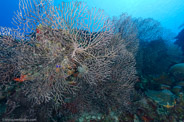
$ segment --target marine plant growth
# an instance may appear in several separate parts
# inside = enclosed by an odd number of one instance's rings
[[[2,33],[0,38],[2,51],[0,56],[0,65],[1,71],[0,76],[7,76],[1,81],[6,84],[12,80],[21,85],[12,97],[24,95],[27,101],[29,101],[31,105],[30,111],[36,106],[42,106],[48,104],[54,108],[58,109],[67,103],[75,103],[79,100],[77,106],[83,106],[79,109],[83,110],[84,108],[83,102],[87,106],[93,106],[95,100],[98,105],[97,106],[105,105],[107,107],[104,107],[107,111],[113,106],[117,108],[128,108],[131,98],[131,94],[134,89],[133,87],[136,81],[136,73],[134,56],[132,52],[128,51],[125,44],[125,40],[118,38],[118,34],[114,35],[114,27],[111,21],[103,12],[103,10],[94,9],[88,9],[85,3],[77,2],[62,3],[61,5],[57,7],[52,5],[46,0],[39,1],[35,0],[31,1],[27,0],[20,0],[19,9],[13,19],[14,24],[18,27],[16,29],[12,29],[13,35],[8,34],[6,30]],[[10,70],[8,64],[5,68],[4,62],[8,61],[10,61],[14,68]],[[4,54],[8,49],[12,54]],[[86,107],[85,110],[90,110],[90,107]]]

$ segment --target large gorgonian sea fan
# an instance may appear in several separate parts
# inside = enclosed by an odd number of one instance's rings
[[[7,44],[11,47],[3,47],[4,50],[12,49],[14,55],[10,60],[14,65],[13,65],[16,70],[15,78],[19,73],[21,82],[22,80],[21,93],[24,92],[28,99],[33,100],[33,103],[39,104],[51,102],[56,107],[69,99],[70,100],[74,98],[80,99],[87,102],[92,105],[94,99],[98,104],[99,100],[109,107],[114,106],[128,106],[125,104],[130,102],[130,94],[133,90],[133,87],[136,79],[135,60],[131,52],[126,49],[125,42],[118,36],[114,36],[113,33],[114,28],[110,20],[104,15],[102,10],[93,9],[89,10],[85,4],[80,2],[62,3],[61,7],[53,7],[47,0],[37,1],[20,0],[20,9],[17,13],[14,19],[15,26],[17,24],[17,30],[12,29],[13,35],[9,38],[10,32],[6,29],[1,32],[2,38],[0,38],[2,41],[1,45]],[[7,67],[1,67],[3,70],[0,75],[4,76]],[[11,46],[15,42],[17,43],[17,47]],[[7,58],[1,57],[2,61],[6,61]],[[10,75],[6,75],[4,79],[9,78]],[[13,40],[17,38],[16,42]],[[2,53],[2,55],[6,54],[7,53]]]
[[[111,21],[104,15],[102,10],[93,9],[89,10],[86,5],[86,4],[79,2],[62,3],[60,7],[51,6],[46,0],[40,1],[33,0],[33,2],[26,0],[20,0],[20,9],[17,13],[14,19],[14,22],[17,26],[17,31],[23,33],[24,37],[21,41],[23,42],[18,54],[18,63],[17,67],[24,78],[24,87],[21,87],[27,96],[36,103],[40,104],[52,100],[56,103],[64,103],[65,98],[74,96],[83,82],[85,82],[91,85],[97,85],[102,82],[106,82],[110,78],[111,70],[110,66],[112,63],[112,59],[116,57],[117,50],[115,50],[108,45],[112,38],[113,34],[113,29]]]

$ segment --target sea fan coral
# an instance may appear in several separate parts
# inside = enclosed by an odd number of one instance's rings
[[[90,106],[94,106],[93,102],[94,100],[101,105],[106,105],[106,110],[110,109],[112,106],[121,108],[128,105],[130,102],[130,97],[136,78],[135,60],[133,54],[127,50],[127,46],[124,40],[121,40],[118,35],[114,37],[114,26],[109,18],[104,15],[103,11],[95,8],[90,10],[87,8],[86,4],[79,2],[62,3],[61,6],[57,7],[53,6],[46,0],[39,1],[35,0],[28,2],[28,0],[20,0],[20,9],[14,18],[14,22],[17,27],[16,32],[19,32],[21,36],[14,36],[14,38],[18,38],[19,46],[15,49],[16,56],[13,61],[18,72],[14,80],[19,82],[21,85],[20,91],[16,94],[24,94],[31,103],[36,106],[41,106],[44,104],[52,104],[53,107],[59,110],[63,103],[70,102],[74,103],[78,106],[83,106],[84,102]],[[79,107],[80,111],[84,108]],[[87,107],[85,110],[89,110]]]
[[[38,103],[48,102],[49,100],[53,100],[57,103],[63,103],[65,98],[73,96],[83,80],[91,85],[96,85],[101,82],[103,82],[110,77],[110,67],[109,67],[112,62],[109,60],[115,57],[115,51],[111,48],[107,47],[108,42],[111,41],[113,28],[111,23],[106,16],[103,15],[103,11],[94,9],[88,11],[85,4],[80,2],[62,3],[61,7],[56,7],[52,6],[46,1],[42,4],[38,3],[38,1],[34,1],[29,4],[27,0],[20,1],[20,6],[27,6],[19,10],[19,11],[14,19],[15,24],[18,24],[17,27],[22,30],[25,36],[27,41],[22,45],[18,54],[18,63],[17,67],[22,75],[26,75],[23,90],[26,95],[31,99]],[[39,26],[34,24],[39,23]],[[47,11],[46,14],[43,10]]]
[[[16,52],[17,47],[19,47],[19,43],[18,41],[13,39],[12,37],[8,36],[0,36],[0,74],[1,80],[0,78],[0,83],[7,83],[12,80],[12,79],[18,75],[18,69],[16,68],[17,62],[15,60],[17,57],[17,52],[16,54],[17,50]]]

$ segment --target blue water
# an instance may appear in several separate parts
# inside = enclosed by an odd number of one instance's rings
[[[159,21],[165,27],[172,30],[172,31],[177,32],[179,31],[178,28],[183,22],[184,24],[184,12],[183,14],[184,8],[184,1],[182,0],[85,0],[90,6],[104,9],[110,16],[117,16],[121,14],[123,12],[125,12],[134,17],[153,18]],[[57,0],[55,1],[59,1],[61,0]]]
[[[14,11],[18,10],[18,8],[19,0],[1,0],[0,7],[0,26],[7,27],[14,27],[14,25],[12,23],[12,19],[14,15]]]
[[[180,31],[179,26],[184,23],[184,12],[183,14],[184,8],[184,4],[183,0],[133,0],[86,0],[80,0],[87,3],[89,7],[94,7],[104,9],[105,11],[110,17],[115,16],[119,16],[120,14],[125,12],[134,17],[153,18],[158,21],[161,22],[162,26],[169,29],[174,32],[177,33]],[[15,11],[18,9],[18,0],[1,0],[0,9],[0,26],[13,27],[14,27],[11,22],[13,16]],[[69,2],[73,0],[56,0],[53,2],[57,5],[62,1]]]

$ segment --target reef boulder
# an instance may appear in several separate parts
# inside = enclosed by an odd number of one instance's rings
[[[175,80],[179,81],[177,80],[184,80],[184,63],[178,63],[180,64],[176,64],[172,66],[169,70],[170,75],[172,75],[175,79]]]
[[[174,107],[175,103],[175,95],[169,90],[163,89],[165,90],[159,91],[149,90],[146,92],[145,93],[149,98],[153,100],[160,105],[165,107],[168,108]]]
[[[180,95],[178,94],[182,91],[182,87],[180,86],[175,86],[172,88],[172,92],[176,95]]]

